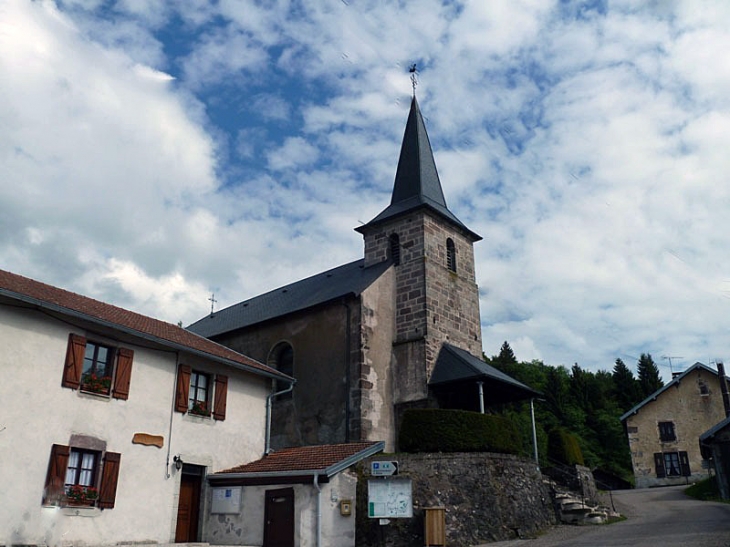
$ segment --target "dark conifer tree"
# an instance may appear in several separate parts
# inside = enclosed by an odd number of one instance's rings
[[[658,367],[654,362],[650,354],[646,354],[642,353],[637,364],[637,372],[640,389],[640,396],[644,398],[655,392],[664,385],[660,375]]]
[[[619,358],[617,358],[613,369],[612,377],[614,386],[613,395],[615,400],[622,411],[627,411],[640,401],[640,396],[638,383],[629,367]]]

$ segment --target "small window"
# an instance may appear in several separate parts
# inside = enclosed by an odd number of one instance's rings
[[[188,411],[192,414],[206,416],[210,416],[209,393],[210,379],[207,374],[193,370],[190,377],[190,383],[188,395]]]
[[[63,371],[62,386],[100,395],[111,396],[118,399],[128,400],[133,358],[134,351],[125,348],[115,348],[88,340],[84,337],[73,333],[69,337],[66,359]]]
[[[83,367],[80,386],[81,390],[100,394],[109,395],[111,389],[113,377],[113,361],[114,349],[87,341],[85,351]]]
[[[102,452],[60,445],[53,445],[44,489],[43,504],[58,506],[77,505],[96,506],[100,508],[109,509],[114,508],[121,454],[107,451],[102,459]]]
[[[400,265],[401,259],[401,252],[399,238],[399,234],[394,233],[389,236],[389,251],[390,257],[394,265]]]
[[[99,458],[99,453],[87,450],[72,449],[70,451],[65,481],[65,493],[67,500],[70,504],[93,505],[98,498],[98,490],[96,487],[97,470]]]
[[[701,396],[709,396],[710,392],[709,393],[709,388],[707,384],[704,381],[700,380],[699,383],[699,391]]]
[[[448,238],[446,243],[447,255],[447,269],[453,272],[456,272],[457,269],[456,264],[456,251],[454,241],[450,238]]]
[[[666,476],[670,477],[675,476],[681,476],[681,471],[679,459],[679,454],[676,452],[669,452],[664,454],[664,463]]]
[[[201,416],[208,416],[212,415],[215,420],[225,420],[226,415],[227,401],[228,377],[220,374],[212,375],[198,370],[194,370],[188,365],[182,363],[178,364],[178,373],[176,382],[175,403],[175,412],[186,413]]]
[[[668,421],[666,422],[659,422],[658,426],[659,430],[660,442],[670,442],[676,440],[676,436],[674,427],[674,423]]]

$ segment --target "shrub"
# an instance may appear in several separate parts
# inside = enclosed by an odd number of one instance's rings
[[[548,436],[548,459],[553,462],[571,466],[576,465],[584,465],[584,459],[576,436],[561,428],[556,428],[551,430]]]
[[[429,409],[411,409],[405,411],[399,433],[399,449],[405,452],[492,452],[512,454],[519,453],[521,446],[519,433],[513,422],[504,417],[459,410]]]

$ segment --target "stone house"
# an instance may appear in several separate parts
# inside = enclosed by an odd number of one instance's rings
[[[0,270],[0,370],[12,371],[0,385],[0,461],[0,545],[103,545],[199,541],[203,535],[205,474],[259,458],[264,451],[266,401],[274,382],[293,382],[291,378],[252,359],[174,325]]]
[[[699,446],[699,437],[725,417],[722,394],[717,372],[700,363],[696,363],[681,373],[677,373],[671,381],[621,416],[628,440],[635,480],[635,486],[639,488],[692,483],[707,477],[708,473]]]
[[[422,115],[415,97],[411,103],[395,177],[391,203],[371,221],[355,229],[364,237],[364,258],[246,300],[205,317],[187,327],[191,330],[261,361],[297,379],[296,389],[275,398],[271,435],[271,448],[383,440],[389,452],[397,447],[396,432],[402,410],[412,407],[441,407],[479,410],[488,405],[535,396],[535,391],[483,363],[478,288],[476,282],[473,244],[482,238],[464,225],[447,207]]]

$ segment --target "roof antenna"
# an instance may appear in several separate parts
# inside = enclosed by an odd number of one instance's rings
[[[416,63],[415,63],[410,66],[409,70],[411,82],[412,84],[413,95],[414,99],[415,97],[416,88],[418,84],[418,80],[417,78],[418,72],[417,68]]]
[[[214,315],[214,304],[218,302],[215,298],[215,296],[213,292],[208,300],[211,302],[211,308],[210,317],[213,317]]]

